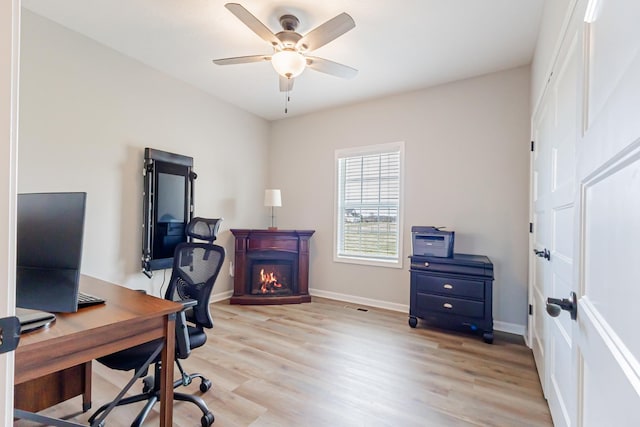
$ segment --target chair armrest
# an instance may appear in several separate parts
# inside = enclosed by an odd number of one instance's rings
[[[177,301],[183,305],[183,311],[189,308],[196,306],[198,302],[196,299],[187,299],[183,300]]]
[[[180,359],[184,359],[188,357],[191,350],[189,338],[189,334],[185,315],[185,311],[193,306],[197,305],[197,300],[191,299],[178,301],[184,306],[181,311],[177,313],[175,329],[176,337],[176,357]]]

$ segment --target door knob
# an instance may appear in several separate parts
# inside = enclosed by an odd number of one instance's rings
[[[550,252],[549,250],[545,248],[544,250],[538,250],[534,249],[533,252],[534,252],[536,256],[544,258],[548,260],[550,260]]]
[[[558,317],[562,309],[569,311],[572,320],[576,320],[577,316],[577,298],[575,292],[570,292],[570,299],[565,299],[547,298],[546,310],[549,315],[553,317]]]

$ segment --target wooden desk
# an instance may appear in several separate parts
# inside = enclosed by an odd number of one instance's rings
[[[80,281],[80,289],[84,292],[106,299],[106,304],[83,308],[75,313],[60,313],[56,315],[56,321],[48,328],[27,333],[21,337],[15,356],[15,385],[18,390],[23,383],[27,387],[37,379],[60,375],[79,373],[84,376],[88,373],[88,383],[80,384],[81,389],[90,391],[90,364],[93,359],[159,338],[165,338],[165,345],[162,351],[162,368],[161,426],[172,427],[173,395],[173,375],[175,344],[175,313],[182,309],[181,304],[154,297],[88,276],[82,275]],[[21,395],[17,392],[15,408],[27,407],[28,403],[18,401]],[[90,393],[85,395],[84,404],[88,403]]]

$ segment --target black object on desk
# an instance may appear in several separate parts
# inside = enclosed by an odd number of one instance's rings
[[[16,316],[19,320],[20,324],[20,332],[24,333],[44,327],[49,326],[56,318],[55,314],[38,310],[34,310],[17,307],[16,310]]]
[[[49,312],[75,312],[78,308],[78,293],[84,230],[84,224],[86,205],[86,192],[61,192],[57,193],[20,193],[17,198],[17,220],[16,245],[17,249],[16,288],[16,306],[21,308],[41,310]]]
[[[492,299],[493,265],[488,257],[480,255],[454,254],[451,258],[420,256],[411,256],[410,281],[410,311],[409,324],[413,329],[418,325],[417,317],[429,323],[446,328],[482,333],[485,343],[493,343]]]

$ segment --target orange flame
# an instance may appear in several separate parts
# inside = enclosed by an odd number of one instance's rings
[[[276,289],[282,288],[283,284],[279,283],[277,278],[275,274],[271,272],[265,274],[264,269],[261,269],[260,274],[260,282],[261,286],[259,291],[264,294],[269,293],[274,293]]]

